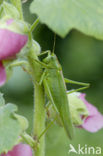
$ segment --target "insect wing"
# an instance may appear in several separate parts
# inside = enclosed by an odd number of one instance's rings
[[[46,93],[48,97],[52,103],[56,108],[59,113],[62,120],[62,122],[67,133],[70,139],[71,138],[73,137],[73,128],[70,114],[69,109],[69,105],[67,96],[66,91],[66,87],[64,82],[62,73],[58,70],[57,69],[53,69],[49,70],[48,68],[47,73],[47,74],[44,80],[44,85]]]

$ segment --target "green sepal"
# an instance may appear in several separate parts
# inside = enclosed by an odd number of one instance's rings
[[[11,16],[7,15],[3,17],[0,21],[0,29],[6,29],[16,33],[25,34],[27,34],[28,36],[29,28],[29,24],[21,20],[19,20],[11,18]],[[12,19],[13,19],[13,21],[9,26],[7,23],[8,19],[9,20]]]
[[[16,114],[14,114],[14,116],[18,121],[21,127],[22,131],[25,131],[28,127],[29,123],[28,125],[28,120],[23,116]]]
[[[22,4],[21,0],[10,0],[12,4],[16,7],[20,14],[20,18],[23,19],[23,15]]]
[[[21,58],[26,59],[25,55],[26,56],[28,56],[29,52],[30,52],[30,48],[29,43],[21,50],[21,52],[17,54],[18,58],[19,58],[23,59]],[[32,46],[33,52],[37,55],[39,55],[41,51],[41,48],[38,42],[34,40],[32,40]]]
[[[89,114],[88,110],[87,110],[86,106],[82,100],[78,97],[80,93],[79,92],[75,92],[75,93],[68,94],[68,97],[70,109],[71,117],[74,125],[79,126],[77,125],[82,125],[83,124],[83,120],[82,120],[81,116],[83,116],[83,119],[87,117]]]
[[[3,16],[9,15],[10,17],[16,19],[20,19],[20,14],[16,7],[13,5],[4,1],[2,5],[3,9]]]
[[[21,137],[22,137],[23,140],[33,148],[35,147],[37,143],[30,135],[25,132],[24,132]]]
[[[33,45],[34,51],[38,56],[40,54],[41,50],[41,48],[38,42],[34,40],[33,41]]]

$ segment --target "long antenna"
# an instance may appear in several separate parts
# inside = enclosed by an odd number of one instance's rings
[[[54,41],[52,53],[54,53],[56,44],[56,34],[54,32]]]

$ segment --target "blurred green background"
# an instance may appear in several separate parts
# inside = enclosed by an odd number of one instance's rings
[[[67,37],[63,39],[58,36],[57,35],[55,52],[63,68],[64,76],[71,79],[84,82],[88,82],[92,85],[90,88],[84,91],[87,95],[86,97],[89,102],[93,104],[98,108],[101,113],[103,113],[103,42],[87,36],[73,29],[67,36]],[[86,144],[89,146],[95,146],[93,147],[99,146],[103,149],[103,129],[96,133],[92,134],[84,130],[80,129],[75,129],[75,136],[72,141],[68,140],[63,129],[55,125],[53,125],[48,131],[46,135],[46,156],[68,156],[69,144],[71,143],[76,149],[79,143],[82,146]],[[13,77],[9,80],[7,84],[0,89],[4,94],[6,102],[11,102],[17,104],[18,108],[19,114],[22,114],[29,119],[30,125],[28,132],[31,133],[32,125],[33,103],[33,86],[30,77],[20,68],[15,68],[13,73]],[[49,30],[45,25],[39,25],[36,29],[34,33],[34,39],[39,42],[43,51],[48,49],[52,50],[53,46],[54,38],[54,33]],[[29,11],[29,6],[32,0],[29,0],[27,3],[23,4],[24,14],[26,21],[31,23],[35,20],[35,15],[31,15]],[[79,86],[71,85],[67,85],[68,89],[76,88]],[[75,156],[75,154],[70,154],[71,156]]]

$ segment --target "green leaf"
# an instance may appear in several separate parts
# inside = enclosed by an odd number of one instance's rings
[[[0,107],[0,153],[6,152],[12,148],[17,142],[18,138],[21,133],[21,127],[18,121],[14,116],[13,118],[13,114],[16,110],[17,112],[17,107],[15,105],[11,104],[7,104],[7,105]]]
[[[4,94],[0,93],[0,107],[4,105],[5,105],[5,101],[3,97],[3,95]]]
[[[4,14],[7,15],[11,16],[12,18],[19,19],[20,17],[20,15],[16,7],[9,3],[5,2],[3,2],[3,6]]]
[[[41,22],[46,24],[55,32],[59,35],[63,37],[65,37],[70,30],[74,28],[88,35],[93,36],[99,39],[103,39],[103,1],[101,0],[43,0],[34,0],[31,4],[31,5],[30,9],[32,13],[36,13],[40,18],[40,20]]]

